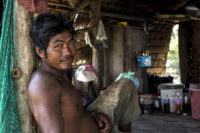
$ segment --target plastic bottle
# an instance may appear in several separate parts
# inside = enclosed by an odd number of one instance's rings
[[[170,111],[170,100],[167,94],[164,96],[163,102],[164,104],[164,113],[169,113]]]
[[[175,112],[176,115],[181,115],[182,113],[182,97],[180,93],[181,92],[177,92],[175,98],[175,103],[176,107]]]
[[[144,100],[142,96],[140,99],[140,103],[141,113],[144,114]]]

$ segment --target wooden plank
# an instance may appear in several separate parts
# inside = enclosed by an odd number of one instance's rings
[[[164,67],[160,68],[147,68],[147,72],[156,73],[164,73],[166,69],[167,68],[162,68]]]
[[[15,55],[17,63],[16,61],[17,66],[14,66],[21,70],[21,76],[18,78],[14,80],[15,86],[17,103],[18,111],[19,116],[21,133],[35,133],[37,129],[34,129],[34,125],[32,119],[32,115],[29,106],[28,90],[27,90],[30,78],[34,68],[35,64],[34,60],[33,45],[31,39],[30,41],[29,32],[32,23],[31,22],[31,18],[30,13],[26,10],[20,5],[19,6],[16,0],[15,5],[15,20],[14,24],[15,34],[14,39],[15,37],[15,46],[17,55],[16,56]]]
[[[147,36],[152,36],[153,38],[153,36],[157,38],[159,36],[165,36],[166,37],[171,35],[171,31],[170,34],[168,30],[168,32],[166,31],[162,31],[158,30],[156,31],[152,31],[146,36],[149,37]]]
[[[199,83],[200,81],[200,77],[198,76],[191,76],[193,77],[189,77],[191,78],[190,81],[192,83]]]
[[[154,42],[148,42],[146,43],[147,49],[148,47],[168,47],[169,46],[169,42],[166,42],[166,41],[160,41],[160,42],[156,42],[155,40]],[[156,43],[155,42],[156,42]]]
[[[198,62],[192,62],[190,66],[191,68],[195,67],[199,67],[200,65],[200,61]]]
[[[156,44],[159,45],[160,44],[161,45],[166,44],[164,45],[169,45],[169,41],[167,40],[166,42],[166,38],[162,40],[157,39],[151,40],[146,40],[148,46],[148,43],[152,44]]]
[[[152,61],[152,67],[156,67],[160,66],[165,67],[166,65],[166,61]]]
[[[199,38],[198,40],[191,43],[190,45],[192,45],[191,50],[193,50],[197,48],[198,49],[200,49],[200,42],[197,41],[200,40]]]
[[[169,47],[168,46],[166,47],[147,47],[147,50],[152,53],[164,52],[163,53],[165,52],[166,54],[169,50]]]
[[[98,80],[94,82],[94,86],[96,94],[98,95],[100,94],[100,90],[103,86],[103,76],[104,68],[103,61],[104,63],[103,58],[103,49],[98,49],[94,47],[92,49],[92,65],[97,75],[98,79]],[[98,28],[98,24],[100,20],[101,16],[101,4],[100,0],[94,0],[90,2],[90,17],[91,29],[93,37],[95,38],[97,33]],[[92,43],[94,43],[93,41]]]
[[[160,60],[161,61],[166,60],[167,56],[167,53],[162,54],[164,53],[159,54],[161,53],[153,53],[155,54],[151,53],[149,55],[151,56],[152,60]]]
[[[48,12],[55,13],[57,13],[69,15],[70,13],[70,11],[61,9],[53,8],[48,7],[48,9],[47,7]]]
[[[197,74],[199,74],[200,72],[200,68],[198,67],[193,67],[192,69],[191,67],[190,73]]]
[[[189,42],[191,36],[190,29],[191,31],[190,23],[186,22],[179,24],[179,54],[180,68],[180,72],[181,82],[187,86],[189,85],[189,51],[190,47]]]

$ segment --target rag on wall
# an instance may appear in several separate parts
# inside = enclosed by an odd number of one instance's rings
[[[27,10],[31,12],[45,13],[47,10],[48,4],[48,0],[17,0],[19,4],[20,4]]]

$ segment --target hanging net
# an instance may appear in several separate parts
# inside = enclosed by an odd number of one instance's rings
[[[3,0],[4,11],[2,21],[2,25],[0,43],[0,133],[20,133],[20,131],[18,117],[16,109],[16,103],[14,89],[13,84],[12,71],[12,67],[13,47],[13,40],[14,28],[13,24],[14,10],[14,0]]]

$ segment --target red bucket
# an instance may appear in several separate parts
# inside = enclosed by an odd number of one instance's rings
[[[200,89],[197,87],[199,87],[199,83],[198,86],[197,84],[195,88],[193,85],[193,88],[190,84],[190,90],[192,91],[191,98],[191,102],[192,116],[194,119],[200,120]]]

